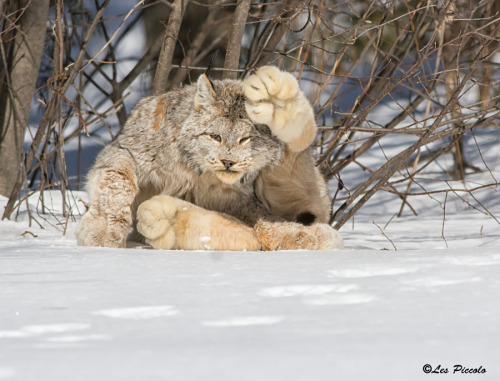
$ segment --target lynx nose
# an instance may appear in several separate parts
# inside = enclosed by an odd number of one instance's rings
[[[231,168],[235,163],[235,162],[228,160],[221,160],[222,163],[226,169],[226,170]]]

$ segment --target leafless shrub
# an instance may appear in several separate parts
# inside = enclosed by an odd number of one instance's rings
[[[266,64],[277,65],[296,74],[315,107],[320,128],[317,144],[319,166],[327,179],[338,183],[330,222],[340,229],[377,192],[391,192],[401,199],[400,216],[406,207],[417,214],[410,201],[411,195],[432,194],[437,190],[427,191],[421,179],[425,170],[447,155],[453,158],[453,166],[441,169],[442,192],[466,192],[472,195],[477,189],[453,189],[448,180],[465,178],[470,171],[489,170],[487,162],[472,163],[464,152],[463,136],[474,138],[480,158],[484,149],[473,133],[487,127],[499,127],[499,71],[500,7],[496,0],[448,0],[436,2],[425,0],[380,0],[339,2],[334,0],[282,0],[278,1],[218,0],[137,1],[136,6],[115,15],[110,0],[78,1],[57,0],[51,5],[42,67],[37,75],[43,81],[31,96],[42,104],[43,112],[28,149],[18,159],[21,164],[3,217],[9,219],[18,204],[32,192],[57,188],[65,195],[80,185],[80,163],[77,178],[71,183],[66,170],[65,145],[78,141],[80,157],[87,155],[80,142],[106,128],[113,135],[112,125],[124,125],[127,115],[124,99],[135,90],[130,85],[139,78],[150,84],[149,91],[157,94],[198,76],[218,50],[212,73],[219,78],[241,78],[254,69]],[[12,35],[21,29],[22,11],[34,5],[27,0],[25,6],[11,12],[13,0],[0,2],[2,14],[0,34],[2,96],[16,80],[8,56],[13,48]],[[117,59],[121,43],[144,22],[146,27],[146,42],[141,56],[131,58],[124,73],[123,59]],[[402,144],[378,169],[362,163],[363,159],[385,142]],[[355,166],[368,174],[361,182],[344,181],[346,171]],[[483,186],[499,185],[492,173],[491,183]],[[380,109],[392,112],[380,118]],[[0,150],[6,150],[1,140]],[[488,210],[479,203],[484,213]]]

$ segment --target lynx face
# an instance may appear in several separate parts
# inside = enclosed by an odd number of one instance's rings
[[[205,75],[198,79],[194,110],[182,128],[185,138],[181,143],[189,158],[189,165],[200,173],[211,171],[224,183],[231,184],[244,180],[244,176],[253,177],[265,166],[278,164],[283,158],[283,144],[277,138],[273,137],[268,127],[263,125],[255,125],[249,118],[245,110],[245,101],[240,82],[216,82],[212,84]]]

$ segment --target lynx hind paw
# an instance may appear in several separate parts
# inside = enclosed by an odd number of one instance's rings
[[[339,233],[330,226],[326,224],[315,224],[307,226],[292,222],[275,222],[259,221],[255,227],[256,232],[264,250],[322,250],[343,249],[343,243]]]
[[[171,223],[177,212],[177,206],[172,202],[168,196],[157,196],[142,203],[137,210],[137,230],[146,238],[146,242],[157,249],[172,249],[175,243],[175,234],[173,229]]]
[[[334,229],[327,224],[320,223],[312,225],[316,233],[315,233],[318,238],[318,250],[329,250],[338,249],[342,250],[344,247],[343,240],[338,231]]]
[[[277,68],[273,66],[265,66],[261,68],[254,74],[248,77],[244,82],[244,89],[245,95],[250,102],[260,102],[268,100],[272,102],[279,103],[283,102],[295,97],[299,91],[298,81],[289,73],[281,71]]]
[[[306,233],[306,227],[297,223],[289,222],[277,222],[259,221],[255,226],[255,230],[257,234],[258,238],[262,245],[262,249],[267,251],[284,250],[297,250],[301,249],[312,250],[316,250],[318,246],[318,239],[313,235]]]

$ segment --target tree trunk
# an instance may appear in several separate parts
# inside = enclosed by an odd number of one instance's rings
[[[251,0],[240,0],[235,10],[233,23],[231,29],[230,36],[227,44],[224,68],[228,70],[224,74],[224,78],[231,79],[238,79],[238,74],[237,70],[239,66],[239,61],[241,48],[241,44],[251,3]]]
[[[163,38],[162,45],[155,74],[153,86],[153,94],[158,95],[165,92],[167,88],[168,79],[172,66],[172,62],[175,48],[180,28],[184,15],[188,1],[189,0],[174,0],[173,9],[170,15],[169,19]]]
[[[7,47],[8,42],[1,36],[3,46],[1,60],[4,70],[0,87],[0,194],[8,197],[16,181],[20,167],[22,158],[24,136],[28,123],[32,96],[35,90],[45,38],[50,0],[21,0],[14,2],[17,12],[10,14],[13,19],[22,13],[13,39],[11,48]],[[1,33],[3,34],[5,28],[1,25]]]

